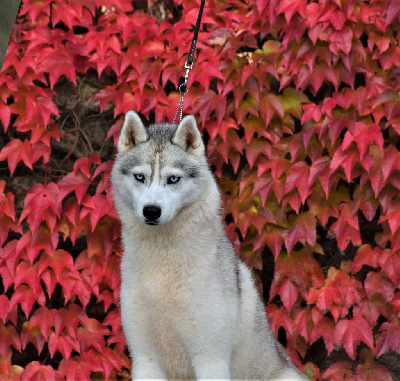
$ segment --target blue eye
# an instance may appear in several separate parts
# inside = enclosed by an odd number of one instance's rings
[[[136,180],[140,182],[144,182],[145,178],[143,174],[139,173],[133,175]]]
[[[170,176],[169,178],[168,176],[167,183],[168,184],[170,185],[175,184],[179,182],[181,178],[177,176]]]

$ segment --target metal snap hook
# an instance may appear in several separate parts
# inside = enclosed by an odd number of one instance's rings
[[[186,84],[188,83],[183,83],[178,87],[180,88],[178,88],[181,95],[182,96],[183,96],[188,93],[189,89],[188,85]]]

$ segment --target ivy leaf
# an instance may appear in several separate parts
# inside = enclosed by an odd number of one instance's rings
[[[392,204],[385,215],[382,215],[379,220],[378,223],[380,223],[387,220],[392,234],[393,236],[395,233],[398,229],[400,225],[400,209],[399,209],[397,204]]]
[[[8,314],[9,312],[9,300],[7,296],[3,294],[1,295],[0,296],[0,319],[4,322],[2,323],[6,323]]]
[[[42,221],[45,221],[51,232],[53,232],[57,221],[57,217],[60,217],[61,207],[60,201],[58,199],[60,189],[56,184],[52,183],[45,185],[37,183],[31,188],[26,197],[24,203],[24,208],[20,218],[20,222],[26,218],[30,225],[31,231],[36,231]]]
[[[2,124],[4,132],[6,132],[8,127],[10,123],[11,115],[11,111],[10,109],[4,101],[0,100],[0,120]]]
[[[302,204],[304,204],[306,199],[310,195],[311,191],[308,184],[309,182],[310,168],[305,162],[301,161],[296,163],[291,167],[286,179],[285,188],[285,192],[286,194],[293,190],[296,186],[300,195]]]
[[[378,124],[374,123],[368,124],[361,122],[356,122],[353,129],[349,129],[345,134],[342,146],[344,150],[348,148],[352,142],[355,142],[358,148],[359,152],[359,157],[360,161],[363,159],[371,142],[375,142],[382,151],[383,145],[383,138],[381,130]]]
[[[66,334],[62,335],[57,335],[54,331],[49,338],[48,345],[50,354],[53,359],[56,351],[58,350],[67,361],[70,357],[73,350],[81,354],[80,347],[78,341],[73,339],[73,338]]]
[[[286,278],[285,280],[278,285],[277,285],[274,280],[271,286],[270,297],[270,302],[276,294],[279,294],[281,300],[286,309],[290,312],[293,306],[297,299],[299,291],[297,286],[293,283],[292,283],[290,279]]]
[[[10,302],[10,310],[14,309],[19,303],[27,318],[29,316],[35,301],[38,301],[40,305],[45,305],[46,299],[42,288],[39,293],[35,294],[27,285],[22,284],[17,287],[12,296]]]
[[[322,374],[323,379],[328,379],[332,381],[341,381],[347,379],[351,380],[354,375],[352,370],[351,369],[351,364],[347,361],[337,361],[326,370],[323,375]]]
[[[356,349],[359,343],[362,341],[368,346],[373,349],[374,345],[373,339],[372,330],[368,323],[363,318],[355,315],[352,319],[340,319],[336,325],[334,333],[334,344],[343,344],[344,347],[347,353],[352,359],[356,359]]]
[[[42,365],[37,361],[33,361],[28,364],[22,374],[21,379],[25,381],[55,381],[56,377],[55,370],[49,365]]]
[[[17,265],[14,278],[14,287],[16,288],[23,283],[27,284],[34,294],[39,295],[42,289],[40,283],[40,279],[37,275],[37,262],[32,266],[30,262],[23,260]]]
[[[356,148],[352,146],[346,149],[341,145],[335,152],[332,159],[330,166],[330,174],[332,174],[340,167],[342,167],[345,173],[347,181],[350,183],[354,176],[353,170],[356,163],[359,162],[359,154]]]
[[[321,319],[316,322],[315,323],[310,336],[310,342],[311,344],[318,340],[321,337],[323,337],[327,351],[328,355],[333,351],[334,345],[333,337],[335,329],[335,322],[330,318],[326,316],[322,316]]]
[[[372,300],[375,293],[379,293],[383,296],[386,301],[389,301],[393,299],[394,294],[396,287],[387,276],[383,273],[369,272],[364,282],[364,287],[368,297]]]
[[[397,285],[400,279],[400,252],[392,249],[384,249],[379,256],[378,261],[383,270],[388,276],[395,285]]]
[[[47,340],[50,336],[51,330],[54,326],[55,322],[55,317],[54,310],[45,308],[41,306],[31,317],[29,321],[29,330],[31,330],[35,327],[38,327],[41,333]]]
[[[378,268],[379,266],[378,261],[382,251],[379,247],[375,247],[373,250],[369,244],[364,244],[358,248],[357,252],[352,264],[352,271],[355,273],[361,270],[363,265],[367,265],[371,267]]]
[[[274,115],[276,114],[282,119],[284,115],[284,112],[282,104],[279,98],[275,94],[271,93],[262,93],[260,96],[260,100],[259,109],[260,113],[264,120],[266,125],[270,125],[269,124]]]
[[[271,303],[266,306],[266,312],[272,329],[276,337],[278,334],[279,328],[282,327],[290,334],[291,334],[294,328],[293,321],[289,315],[288,311],[283,306],[278,308],[276,304]]]
[[[358,365],[355,370],[355,375],[356,379],[368,381],[389,381],[393,380],[393,379],[389,371],[382,365],[377,364],[368,362],[368,363]]]
[[[364,317],[370,326],[373,327],[376,325],[378,319],[381,314],[385,316],[387,315],[384,311],[388,309],[386,302],[380,294],[375,294],[371,299],[365,298],[360,302],[353,306],[353,311],[354,315],[358,315]]]
[[[0,323],[0,337],[2,338],[0,341],[0,355],[2,355],[4,359],[5,358],[7,357],[9,349],[10,349],[11,345],[17,350],[21,353],[21,342],[20,337],[15,328],[13,325],[5,325],[2,323]]]
[[[43,349],[46,342],[45,338],[38,327],[30,328],[29,327],[29,322],[24,322],[23,327],[21,334],[21,345],[23,350],[27,348],[26,347],[28,343],[32,343],[36,348],[39,354],[41,353]]]
[[[87,352],[91,346],[97,349],[99,353],[103,353],[105,346],[105,342],[104,335],[109,335],[110,333],[109,329],[105,327],[98,321],[94,319],[90,319],[89,324],[85,327],[78,327],[77,334],[77,339],[79,343],[81,352]]]
[[[291,252],[294,246],[299,241],[303,243],[307,242],[310,246],[314,246],[316,242],[316,218],[310,212],[305,212],[296,217],[293,225],[285,237],[285,243],[288,253],[292,253]]]
[[[74,191],[79,203],[81,203],[91,183],[90,179],[80,171],[74,172],[69,173],[60,180],[57,184],[59,189],[58,198],[58,202],[60,202],[70,193]]]
[[[66,375],[67,381],[73,381],[77,380],[84,381],[92,381],[91,374],[92,370],[91,364],[96,361],[94,356],[88,361],[83,361],[88,359],[82,356],[74,356],[67,359],[69,360],[63,359],[59,366],[59,371]]]
[[[381,336],[377,340],[376,345],[377,357],[378,357],[386,353],[390,350],[392,350],[396,352],[400,352],[400,329],[399,322],[397,318],[389,322],[384,322],[380,328]]]
[[[76,77],[75,66],[72,60],[70,55],[64,45],[60,44],[54,49],[49,49],[45,52],[42,50],[43,57],[40,62],[40,64],[44,71],[49,73],[49,76],[51,88],[52,90],[61,76],[64,75],[72,81],[76,86]]]
[[[331,227],[331,229],[336,235],[339,248],[344,250],[351,241],[354,246],[361,245],[362,242],[359,230],[358,218],[347,203],[342,203],[339,207],[340,214],[338,219]]]
[[[24,139],[23,143],[20,139],[13,139],[3,147],[0,152],[0,161],[7,160],[11,176],[12,176],[18,163],[22,161],[32,170],[33,159],[32,161],[32,149],[29,140]]]
[[[341,50],[347,55],[348,55],[351,49],[352,45],[353,33],[350,27],[346,25],[342,30],[333,32],[328,39],[330,43],[329,46],[331,52],[336,55],[340,52],[338,51]]]

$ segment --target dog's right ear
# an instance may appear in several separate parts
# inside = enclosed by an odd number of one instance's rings
[[[124,154],[133,147],[148,140],[147,132],[139,116],[136,112],[130,110],[126,113],[124,122],[118,142],[118,153]]]

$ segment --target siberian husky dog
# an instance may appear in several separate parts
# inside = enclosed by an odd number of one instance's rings
[[[123,254],[121,264],[121,308],[123,328],[132,358],[132,379],[180,379],[218,379],[301,380],[305,379],[291,363],[275,338],[267,321],[263,304],[256,290],[250,270],[237,257],[225,233],[220,214],[221,205],[219,191],[206,161],[204,145],[194,117],[185,116],[178,126],[169,124],[153,125],[145,129],[139,116],[131,110],[126,115],[118,144],[118,152],[112,172],[113,195],[122,226]]]

